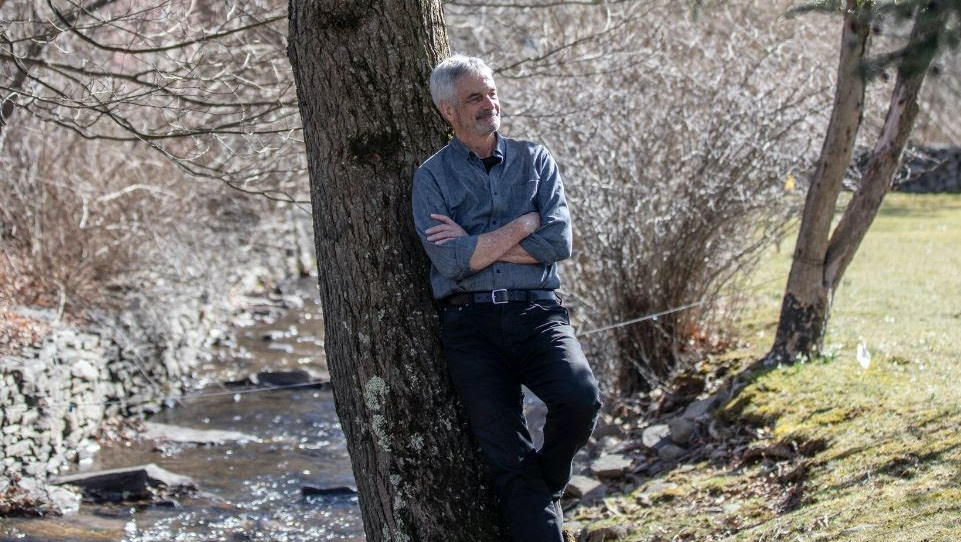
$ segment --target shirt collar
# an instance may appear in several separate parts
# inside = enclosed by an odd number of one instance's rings
[[[455,135],[450,142],[450,146],[467,159],[474,158],[481,159],[474,152],[469,149]],[[506,145],[504,137],[500,136],[499,132],[495,132],[497,142],[493,151],[492,156],[496,156],[503,161],[505,155]]]

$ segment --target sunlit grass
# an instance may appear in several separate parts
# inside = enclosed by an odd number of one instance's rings
[[[825,439],[828,448],[809,459],[800,506],[787,513],[778,504],[778,492],[786,493],[758,464],[733,469],[702,464],[675,470],[657,479],[676,483],[680,495],[646,504],[631,495],[609,499],[607,506],[624,514],[605,520],[629,526],[631,533],[620,540],[841,541],[961,541],[961,345],[961,196],[926,196],[891,194],[837,290],[826,340],[826,357],[803,365],[776,369],[758,378],[724,408],[727,417],[760,421],[770,427],[760,445],[790,439]],[[790,263],[791,248],[783,246],[769,255],[758,271],[755,282],[763,285],[741,326],[750,355],[760,356],[771,343],[782,291]],[[599,508],[584,513],[587,523]]]

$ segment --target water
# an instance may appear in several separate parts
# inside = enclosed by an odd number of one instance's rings
[[[356,495],[305,497],[300,493],[303,486],[330,487],[354,485],[345,440],[336,416],[331,392],[326,389],[301,388],[244,394],[227,393],[221,383],[258,371],[302,369],[323,380],[327,376],[323,350],[323,326],[312,283],[304,282],[295,291],[304,301],[303,309],[280,313],[266,305],[254,312],[264,317],[246,322],[237,332],[236,345],[228,345],[229,363],[210,363],[199,370],[198,380],[209,384],[197,393],[219,394],[185,399],[153,417],[150,421],[199,429],[218,429],[244,432],[258,438],[253,442],[211,446],[140,441],[106,444],[82,470],[98,470],[154,463],[164,469],[193,478],[200,492],[168,504],[151,506],[83,504],[78,513],[58,518],[6,519],[0,526],[0,540],[20,540],[30,542],[86,542],[107,540],[129,542],[260,541],[285,542],[337,540],[362,541],[364,537]]]

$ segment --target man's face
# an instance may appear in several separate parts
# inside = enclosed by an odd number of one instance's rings
[[[500,109],[495,85],[492,78],[486,78],[479,75],[468,74],[460,77],[456,82],[453,103],[442,103],[442,112],[444,116],[451,124],[456,135],[462,138],[481,135],[488,135],[499,129],[500,121]]]

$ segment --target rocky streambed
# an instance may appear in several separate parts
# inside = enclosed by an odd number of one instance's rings
[[[129,420],[105,426],[95,444],[80,453],[81,462],[52,481],[77,489],[85,495],[79,507],[61,516],[29,518],[0,518],[0,542],[11,540],[34,542],[87,542],[108,540],[125,542],[264,541],[288,542],[332,540],[360,541],[365,539],[346,443],[336,415],[323,348],[323,321],[313,279],[306,279],[277,299],[255,301],[220,338],[217,355],[194,371],[195,391],[167,402],[167,407],[143,421]],[[666,425],[647,428],[643,443],[627,439],[622,424],[605,415],[589,446],[575,457],[574,478],[562,503],[567,510],[599,500],[611,489],[622,491],[637,482],[636,472],[673,461],[664,453],[685,451],[669,442],[679,442],[680,429]],[[541,443],[546,407],[528,392],[525,407],[535,445]],[[621,452],[638,448],[647,450],[635,458]]]
[[[130,422],[110,427],[80,464],[58,480],[78,486],[102,470],[127,485],[116,491],[105,489],[87,490],[78,510],[56,517],[0,519],[0,539],[43,542],[113,540],[127,542],[237,540],[304,541],[364,539],[348,454],[329,390],[323,348],[323,325],[312,282],[304,281],[292,294],[302,301],[288,300],[297,310],[280,310],[275,303],[255,304],[222,339],[219,354],[196,372],[201,388],[169,403],[167,408],[142,423]],[[175,477],[158,481],[165,471]]]

